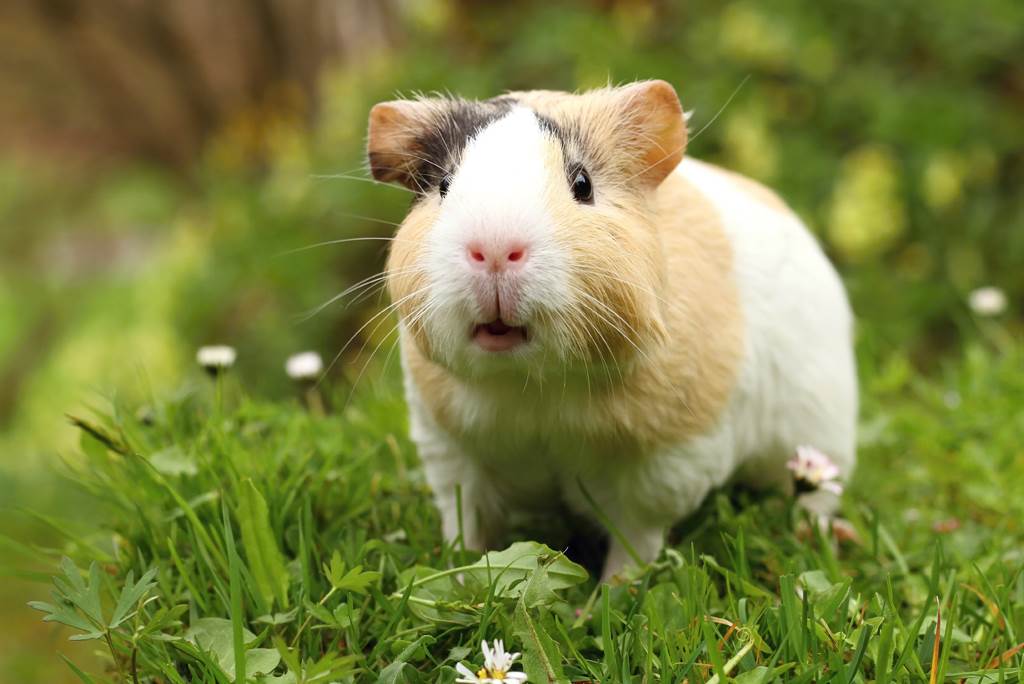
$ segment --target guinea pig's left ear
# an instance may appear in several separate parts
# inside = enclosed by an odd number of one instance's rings
[[[418,186],[422,181],[416,172],[420,159],[417,150],[421,133],[428,124],[432,106],[425,100],[396,100],[376,104],[370,111],[368,127],[368,159],[373,177],[378,181],[398,183],[418,192],[423,190]]]
[[[623,127],[624,134],[631,138],[628,142],[631,148],[640,151],[636,176],[653,186],[658,185],[682,160],[687,142],[686,122],[679,99],[673,86],[662,80],[650,80],[629,85],[620,89],[622,113],[628,124]]]

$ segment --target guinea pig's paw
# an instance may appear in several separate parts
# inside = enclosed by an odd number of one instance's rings
[[[602,573],[600,583],[604,583],[614,586],[628,585],[640,579],[648,571],[648,566],[639,566],[634,563],[630,563],[616,567],[606,567]]]
[[[599,584],[607,584],[611,586],[617,586],[629,583],[625,576],[627,568],[620,568],[616,570],[606,568],[602,573]]]

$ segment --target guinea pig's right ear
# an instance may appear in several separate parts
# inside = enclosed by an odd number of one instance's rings
[[[623,128],[627,137],[632,138],[627,143],[639,152],[640,169],[636,175],[652,185],[658,185],[682,160],[687,143],[687,127],[681,104],[674,88],[664,80],[651,80],[635,83],[618,89],[622,109],[626,124]]]
[[[370,111],[368,129],[368,158],[373,178],[379,181],[398,183],[416,192],[422,192],[421,182],[416,173],[420,160],[416,151],[423,132],[429,124],[431,109],[427,102],[416,100],[396,100],[376,104]]]

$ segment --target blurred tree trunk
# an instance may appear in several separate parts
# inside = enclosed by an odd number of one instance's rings
[[[7,0],[0,4],[0,87],[6,95],[0,106],[0,144],[32,145],[35,150],[51,148],[60,153],[77,152],[140,156],[185,169],[196,157],[208,137],[242,115],[258,122],[262,117],[310,117],[315,111],[318,76],[327,61],[354,61],[387,43],[395,15],[391,0],[187,0]]]

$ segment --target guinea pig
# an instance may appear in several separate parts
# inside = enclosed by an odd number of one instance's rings
[[[695,510],[711,490],[736,479],[760,487],[792,487],[784,465],[799,445],[811,445],[832,457],[845,480],[854,466],[858,395],[850,306],[841,280],[811,233],[776,194],[748,178],[685,156],[687,121],[672,85],[656,80],[574,94],[549,91],[514,92],[484,101],[432,96],[379,103],[369,112],[368,159],[374,179],[401,184],[415,193],[411,208],[391,243],[385,279],[399,321],[400,347],[411,434],[441,515],[444,538],[482,551],[499,540],[516,511],[540,511],[558,503],[614,529],[603,570],[607,580],[633,561],[652,562],[662,548],[667,529]]]

